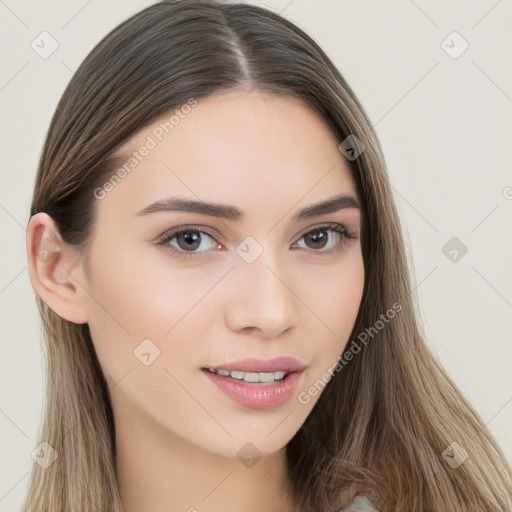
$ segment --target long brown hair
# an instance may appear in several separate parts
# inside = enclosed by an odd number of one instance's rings
[[[191,100],[234,90],[256,90],[299,98],[324,120],[340,143],[354,134],[364,150],[356,159],[348,159],[363,211],[361,245],[366,275],[361,305],[350,339],[362,339],[359,333],[370,332],[357,354],[335,371],[305,422],[286,447],[286,460],[295,500],[304,511],[333,511],[344,507],[355,492],[366,492],[382,511],[500,512],[512,509],[512,473],[500,448],[481,419],[426,347],[410,280],[404,242],[382,151],[372,125],[349,85],[317,43],[290,21],[264,8],[241,4],[226,4],[209,0],[171,0],[154,4],[118,25],[93,49],[71,79],[54,114],[41,155],[30,213],[44,212],[52,217],[64,242],[86,251],[95,221],[95,191],[119,166],[117,149],[142,128]],[[42,320],[47,377],[45,411],[39,434],[59,455],[58,462],[45,469],[34,463],[22,512],[122,512],[116,476],[114,422],[108,386],[94,349],[87,324],[74,324],[59,317],[36,295]],[[443,454],[460,446],[469,455],[457,468],[451,466]],[[373,327],[398,302],[400,311],[382,329]]]

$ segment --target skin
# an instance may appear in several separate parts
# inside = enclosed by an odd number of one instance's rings
[[[118,472],[122,501],[127,512],[209,511],[292,511],[283,449],[299,429],[317,402],[320,392],[304,405],[297,398],[331,368],[343,351],[355,321],[363,292],[364,270],[360,241],[361,219],[359,209],[349,208],[296,223],[291,217],[301,208],[343,193],[357,198],[355,186],[337,141],[318,115],[291,97],[242,92],[233,92],[203,99],[102,200],[94,199],[98,215],[89,256],[90,275],[80,252],[62,243],[51,219],[43,212],[32,217],[27,232],[29,270],[34,289],[57,314],[74,323],[88,323],[98,358],[110,385],[115,418]],[[213,385],[200,368],[243,357],[271,357],[294,354],[306,365],[294,397],[284,405],[262,411],[238,405]],[[155,201],[176,195],[239,207],[245,214],[240,222],[194,213],[168,211],[139,216],[135,214]],[[200,245],[177,240],[158,246],[154,241],[172,227],[197,225],[216,236],[203,235]],[[323,232],[330,240],[317,244],[303,236],[329,222],[343,225],[357,238],[343,242],[335,232]],[[250,265],[236,253],[236,247],[249,235],[264,249],[261,255]],[[148,367],[134,356],[134,350],[148,337],[161,353]],[[161,121],[157,121],[130,139],[124,149],[128,155],[140,148]],[[262,455],[251,468],[242,463],[236,453],[250,441]],[[50,259],[37,258],[44,236],[54,245],[55,251]],[[202,253],[185,260],[170,252],[175,251]]]

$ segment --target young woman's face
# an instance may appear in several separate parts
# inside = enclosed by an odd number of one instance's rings
[[[295,218],[300,211],[340,195],[357,199],[356,189],[338,143],[319,117],[292,98],[270,95],[233,93],[199,100],[139,132],[125,147],[127,167],[116,175],[121,178],[96,191],[97,218],[90,255],[90,276],[80,267],[76,276],[96,351],[110,386],[116,419],[154,428],[222,456],[233,457],[249,442],[264,456],[282,449],[302,425],[318,399],[354,325],[362,295],[364,271],[360,242],[360,210],[347,199],[325,213]],[[296,372],[273,384],[241,383],[236,377],[213,375],[204,369],[253,370],[242,376],[250,381],[262,367],[233,361],[246,358],[269,360],[279,357],[295,358]],[[171,208],[175,200],[215,203],[219,208],[202,209],[202,213]],[[294,363],[277,361],[275,370],[290,371]],[[272,379],[268,372],[261,379]]]

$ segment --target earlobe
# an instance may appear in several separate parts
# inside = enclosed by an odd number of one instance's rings
[[[39,213],[31,217],[27,230],[26,240],[29,275],[35,291],[41,298],[53,311],[66,320],[79,324],[88,323],[88,318],[86,306],[79,291],[80,286],[72,274],[78,271],[80,264],[77,251],[63,241],[54,222],[51,217],[44,213]]]

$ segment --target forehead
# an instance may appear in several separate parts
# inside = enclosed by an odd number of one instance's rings
[[[293,97],[258,93],[245,93],[234,92],[192,101],[175,109],[142,130],[125,143],[122,149],[125,161],[120,179],[113,183],[100,208],[115,208],[119,215],[140,211],[150,202],[173,195],[236,205],[245,211],[263,214],[262,207],[272,218],[298,203],[309,204],[320,198],[342,192],[356,196],[356,192],[348,164],[338,149],[338,142],[319,115]],[[271,198],[279,200],[274,204],[268,204]]]

